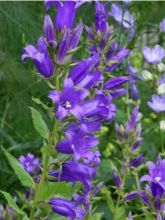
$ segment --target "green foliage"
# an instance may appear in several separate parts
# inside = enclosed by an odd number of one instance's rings
[[[29,174],[29,173],[24,170],[24,169],[20,164],[17,159],[12,156],[8,151],[3,148],[2,149],[3,151],[10,164],[13,169],[15,173],[19,179],[23,186],[28,187],[33,189],[35,188],[35,184],[32,178]]]
[[[41,115],[37,110],[32,107],[30,107],[33,121],[34,126],[37,131],[43,138],[48,140],[49,136],[49,130]]]
[[[16,213],[24,216],[25,214],[17,205],[9,193],[2,191],[0,191],[1,195],[2,193],[3,195],[7,201],[8,205],[12,208],[13,208],[13,209]]]

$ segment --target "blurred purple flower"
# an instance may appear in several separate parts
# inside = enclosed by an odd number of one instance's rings
[[[21,155],[19,158],[19,160],[22,166],[26,171],[32,175],[38,174],[39,173],[41,169],[40,166],[41,166],[40,161],[37,157],[36,159],[33,154],[29,153],[25,156]]]
[[[139,197],[139,196],[138,192],[132,192],[128,194],[124,197],[124,200],[127,202],[135,199]]]
[[[145,163],[145,160],[143,155],[141,154],[139,154],[139,155],[135,157],[129,161],[129,166],[131,167],[135,167],[136,168]]]
[[[83,114],[83,110],[80,104],[89,94],[87,90],[83,89],[79,89],[75,88],[73,83],[72,79],[68,78],[66,78],[64,82],[63,88],[62,92],[56,91],[51,91],[49,94],[49,98],[52,99],[55,104],[56,110],[57,108],[56,116],[58,119],[62,119],[64,118],[70,113],[76,117],[77,118],[81,118]]]
[[[69,199],[57,198],[53,198],[49,200],[49,204],[51,205],[52,209],[54,212],[66,217],[70,220],[74,220],[76,219],[83,220],[85,215],[85,211],[81,208],[79,208],[78,209],[77,204],[75,201],[67,200]]]
[[[32,45],[28,45],[24,48],[23,49],[23,55],[21,56],[21,60],[24,62],[27,58],[31,58],[33,61],[37,69],[43,76],[47,78],[52,76],[54,71],[54,66],[52,61],[48,53],[47,46],[43,38],[41,36],[38,41],[38,44],[37,48]]]
[[[161,45],[157,45],[153,48],[150,48],[145,46],[143,49],[143,55],[146,61],[150,63],[151,64],[156,64],[160,62],[161,62],[161,61],[165,56],[165,52],[163,48],[164,47],[159,46]]]
[[[128,216],[128,220],[133,220],[133,217],[131,212],[129,212]]]
[[[148,105],[154,112],[159,113],[161,112],[165,112],[165,95],[163,96],[153,95],[152,98],[152,102],[150,101],[147,102]]]
[[[129,81],[129,77],[125,76],[118,76],[120,77],[116,77],[105,82],[104,85],[104,89],[107,90],[113,90],[117,88],[122,86],[124,84]]]
[[[122,184],[120,176],[119,176],[115,170],[114,169],[112,173],[113,177],[113,178],[117,188],[120,189],[122,188]]]
[[[165,17],[160,24],[160,31],[165,32]]]

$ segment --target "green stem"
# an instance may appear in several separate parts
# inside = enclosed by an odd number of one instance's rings
[[[50,151],[48,150],[47,149],[43,165],[43,168],[41,178],[39,182],[36,186],[34,199],[33,204],[33,208],[31,209],[30,216],[30,220],[34,220],[34,216],[37,208],[38,206],[39,200],[39,196],[43,188],[43,184],[47,181],[47,175],[49,167],[49,165]],[[59,137],[58,132],[59,123],[58,120],[55,119],[53,131],[53,145],[58,142]],[[58,69],[56,69],[55,78],[55,82],[56,90],[59,90],[59,80]],[[50,147],[51,143],[48,143],[48,147]],[[49,142],[51,142],[50,139]]]

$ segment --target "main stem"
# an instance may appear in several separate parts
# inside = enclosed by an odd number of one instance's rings
[[[43,164],[43,168],[41,178],[39,182],[36,186],[34,199],[33,204],[33,208],[31,209],[30,216],[30,220],[34,220],[34,216],[37,208],[38,206],[39,198],[38,200],[41,191],[43,187],[43,185],[47,180],[47,176],[49,165],[50,151],[48,150],[46,151],[45,160]],[[59,138],[58,133],[58,128],[59,124],[57,120],[55,119],[53,131],[53,144],[55,144],[57,143]],[[56,69],[56,73],[54,74],[55,78],[55,84],[56,90],[59,90],[59,78],[58,69]],[[48,143],[48,147],[50,147],[49,145]]]

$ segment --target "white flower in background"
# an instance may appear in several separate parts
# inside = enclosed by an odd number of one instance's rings
[[[161,120],[160,123],[160,130],[165,131],[165,120]]]
[[[146,80],[152,80],[153,78],[152,73],[147,70],[143,70],[142,73],[142,77]]]

